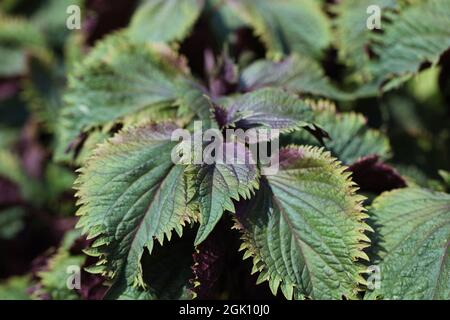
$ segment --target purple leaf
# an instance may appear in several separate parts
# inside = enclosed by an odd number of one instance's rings
[[[4,178],[0,176],[0,207],[14,205],[20,203],[21,203],[22,199],[21,198],[20,191],[17,185],[7,179]]]
[[[379,160],[378,155],[371,155],[360,159],[351,165],[348,170],[352,172],[352,178],[359,186],[361,191],[368,192],[380,193],[394,189],[407,187],[406,182],[394,168]]]

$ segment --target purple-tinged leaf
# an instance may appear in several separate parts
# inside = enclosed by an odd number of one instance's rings
[[[378,155],[373,155],[371,156],[363,157],[351,165],[348,170],[352,172],[352,180],[356,182],[359,186],[361,191],[380,193],[394,189],[407,187],[406,182],[400,174],[391,166],[379,160]]]
[[[310,125],[313,117],[312,109],[303,101],[295,96],[278,89],[266,88],[242,95],[232,101],[230,106],[227,108],[228,114],[226,118],[226,126],[236,127],[244,129],[255,128],[260,128],[277,129],[284,132],[289,131],[305,126]]]
[[[4,206],[8,206],[20,203],[22,200],[20,193],[19,187],[15,184],[7,179],[0,177],[0,207]]]

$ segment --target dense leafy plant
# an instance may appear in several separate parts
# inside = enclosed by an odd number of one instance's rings
[[[2,2],[0,20],[0,249],[1,261],[13,261],[1,268],[0,298],[71,299],[171,299],[213,298],[358,299],[450,299],[450,194],[450,166],[450,0],[279,0],[216,0],[78,1],[84,12],[82,30],[67,32],[65,8],[74,1],[38,1],[35,7],[15,0]],[[173,131],[184,128],[196,135],[194,121],[202,121],[203,129],[275,129],[280,130],[279,172],[265,176],[260,158],[253,163],[230,161],[251,158],[250,141],[227,141],[224,157],[211,163],[172,162],[172,154],[183,144],[172,139]],[[382,14],[382,30],[367,29],[368,6],[378,4]],[[81,267],[81,287],[75,290],[67,287],[67,267]],[[16,259],[7,247],[31,249]],[[45,232],[46,238],[31,245]]]

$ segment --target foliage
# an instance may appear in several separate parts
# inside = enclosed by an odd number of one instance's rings
[[[76,1],[82,8],[82,29],[69,31],[65,27],[67,1],[40,0],[31,5],[19,0],[2,1],[0,5],[0,299],[224,299],[271,297],[294,299],[450,299],[450,194],[450,16],[450,0],[353,0],[331,1],[299,0],[218,0]],[[256,136],[215,141],[223,152],[208,162],[194,162],[195,155],[212,141],[201,141],[199,145],[173,139],[173,134],[184,128],[194,139],[213,127],[222,139],[229,130],[280,130],[281,136],[267,136],[261,141],[271,146],[279,145],[279,171],[267,175],[264,158],[252,152]],[[382,30],[370,30],[366,24],[369,4],[381,7]],[[68,268],[80,268],[81,289],[67,288]],[[381,286],[373,285],[373,270],[379,270]],[[203,122],[199,131],[195,121]],[[182,161],[173,162],[174,154]]]

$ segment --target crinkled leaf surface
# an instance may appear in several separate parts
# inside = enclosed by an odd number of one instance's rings
[[[381,282],[379,288],[367,294],[366,298],[371,299],[379,297],[386,299],[411,299],[416,300],[435,299],[450,300],[450,262],[449,253],[450,231],[450,195],[417,188],[409,188],[397,190],[383,194],[375,200],[370,211],[379,240],[377,244],[379,260],[374,262],[380,267]]]
[[[201,216],[199,229],[195,242],[196,246],[206,239],[222,216],[224,211],[234,212],[235,208],[232,200],[239,200],[240,197],[249,198],[254,189],[258,187],[258,177],[259,175],[257,167],[253,160],[251,153],[242,143],[229,143],[222,144],[223,150],[223,157],[215,159],[214,163],[199,165],[196,169],[196,177],[197,195]]]
[[[344,100],[349,98],[350,96],[333,86],[318,63],[308,58],[299,56],[294,54],[278,62],[274,62],[267,60],[259,60],[253,63],[242,71],[239,81],[240,90],[245,91],[250,91],[264,87],[277,87],[296,94],[312,94],[334,99]]]
[[[355,195],[355,186],[349,179],[349,175],[328,153],[312,147],[291,147],[280,151],[280,170],[278,174],[267,177],[266,181],[261,181],[261,186],[254,199],[242,204],[237,211],[237,226],[243,233],[243,244],[241,248],[247,250],[244,258],[253,256],[254,262],[253,272],[260,272],[258,283],[268,280],[274,295],[280,287],[287,299],[307,297],[315,299],[340,299],[344,296],[355,297],[358,284],[362,279],[359,274],[363,268],[355,261],[359,258],[367,259],[366,254],[361,250],[368,245],[363,241],[369,241],[363,231],[371,229],[361,220],[366,216],[361,205],[362,197]]]
[[[138,8],[132,19],[129,30],[129,34],[131,38],[138,41],[157,42],[168,42],[183,39],[188,33],[200,14],[203,8],[204,0],[147,0]]]
[[[222,122],[224,126],[230,126],[245,129],[261,127],[271,129],[278,129],[281,131],[289,131],[309,124],[313,117],[313,113],[311,107],[302,100],[295,96],[279,89],[265,88],[248,93],[231,100],[230,104],[225,110],[225,118]]]
[[[333,11],[337,13],[336,23],[337,37],[338,35],[337,45],[339,49],[339,56],[342,61],[349,66],[353,67],[355,72],[362,73],[367,66],[370,60],[370,54],[369,47],[372,43],[374,32],[367,27],[367,22],[371,15],[367,13],[369,6],[378,6],[382,15],[385,9],[396,7],[396,0],[343,0],[333,6]],[[381,28],[385,27],[382,21]]]
[[[278,57],[284,54],[296,52],[309,57],[318,59],[322,57],[324,49],[329,46],[331,39],[331,24],[318,2],[313,0],[260,0],[256,1],[250,0],[236,0],[231,2],[233,4],[237,14],[241,16],[244,21],[251,25],[267,47],[270,56]]]
[[[351,112],[349,113],[337,113],[334,105],[324,101],[312,104],[315,111],[314,123],[325,129],[331,138],[324,141],[326,148],[332,152],[332,154],[345,164],[350,164],[362,157],[370,155],[377,155],[383,159],[388,158],[390,151],[390,147],[389,142],[386,136],[377,130],[371,129],[367,126],[367,122],[363,115]],[[305,131],[296,131],[287,138],[288,141],[297,144],[319,145],[319,141]]]
[[[428,62],[434,64],[438,62],[440,57],[450,46],[450,17],[448,13],[450,10],[450,0],[427,0],[408,7],[397,14],[392,14],[389,18],[392,22],[383,26],[384,32],[378,38],[379,44],[374,47],[374,51],[379,57],[379,61],[375,63],[374,68],[375,78],[385,81],[391,78],[401,77],[400,81],[407,79],[412,75],[418,72],[422,64]],[[400,80],[394,79],[394,83]]]
[[[67,106],[62,110],[58,133],[58,143],[56,153],[56,159],[64,158],[67,147],[82,131],[87,131],[93,127],[102,125],[130,114],[136,113],[150,107],[156,115],[159,110],[175,105],[178,98],[184,94],[185,83],[187,77],[169,55],[160,52],[157,48],[144,44],[139,45],[131,43],[124,35],[119,34],[111,36],[97,46],[69,78],[69,88],[65,98]]]
[[[168,123],[157,125],[148,125],[123,131],[98,148],[92,158],[83,169],[77,183],[80,208],[78,213],[81,217],[78,225],[89,238],[97,237],[87,253],[101,258],[98,265],[89,270],[95,273],[101,273],[110,277],[124,277],[128,284],[138,284],[143,285],[141,259],[145,247],[151,253],[155,239],[162,243],[165,237],[170,238],[173,231],[181,234],[183,224],[193,218],[187,204],[190,199],[189,186],[184,174],[184,166],[174,165],[171,160],[171,152],[176,143],[171,141],[171,134],[177,127]]]

